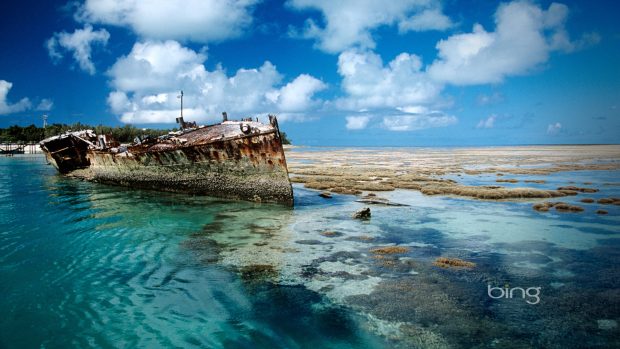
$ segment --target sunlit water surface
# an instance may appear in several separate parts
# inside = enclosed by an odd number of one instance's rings
[[[540,213],[531,209],[532,203],[487,202],[448,197],[428,197],[409,190],[379,194],[409,207],[372,206],[372,218],[366,222],[351,219],[351,214],[364,206],[352,196],[318,197],[317,192],[295,186],[295,208],[135,190],[84,182],[58,176],[42,157],[0,158],[0,348],[168,347],[249,348],[518,347],[617,347],[620,343],[619,329],[620,313],[620,206],[585,204],[582,213]],[[595,171],[552,174],[543,188],[574,181],[588,181],[601,192],[562,199],[575,204],[582,197],[619,197],[618,172]],[[539,304],[526,303],[534,298],[491,299],[487,293],[488,285],[504,287],[541,287]],[[442,269],[431,264],[439,256],[456,257],[477,263],[474,269]],[[408,252],[386,256],[371,252],[374,248],[394,245],[406,247]],[[467,184],[481,184],[486,178],[482,176],[458,179]],[[600,207],[610,212],[606,216],[594,213]]]

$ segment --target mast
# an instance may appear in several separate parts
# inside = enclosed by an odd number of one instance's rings
[[[181,94],[176,97],[179,98],[180,98],[181,104],[180,117],[177,118],[176,121],[180,126],[181,130],[184,130],[185,128],[185,123],[183,117],[183,90],[181,90],[180,93]]]
[[[181,108],[180,115],[182,119],[183,117],[183,96],[184,94],[182,89],[180,93]]]

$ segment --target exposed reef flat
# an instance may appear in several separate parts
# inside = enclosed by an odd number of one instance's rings
[[[559,187],[543,188],[539,186],[548,182],[544,179],[514,178],[520,176],[545,176],[559,172],[574,171],[620,170],[620,145],[577,146],[535,146],[480,148],[404,148],[382,149],[330,149],[311,151],[298,151],[290,150],[286,153],[292,182],[301,183],[307,188],[344,194],[360,195],[365,191],[375,192],[402,189],[416,190],[426,195],[450,195],[485,200],[500,200],[513,201],[527,199],[563,197],[598,192],[598,188],[590,187],[584,188],[566,183]],[[465,177],[503,176],[509,174],[512,178],[502,179],[493,178],[483,185],[466,184]],[[511,185],[523,181],[523,187]],[[496,185],[492,183],[506,183],[510,186]],[[532,183],[538,187],[529,187]]]

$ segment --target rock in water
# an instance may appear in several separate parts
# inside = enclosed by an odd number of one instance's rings
[[[354,213],[353,218],[356,219],[361,219],[366,220],[370,219],[371,215],[370,208],[366,207]]]
[[[332,195],[328,192],[323,192],[319,194],[320,197],[327,198],[332,198]]]

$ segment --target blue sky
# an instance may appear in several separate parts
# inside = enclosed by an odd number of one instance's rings
[[[473,1],[405,0],[389,2],[365,0],[264,0],[161,0],[139,1],[132,0],[26,1],[0,3],[0,126],[41,124],[41,115],[48,114],[51,122],[120,125],[127,123],[143,127],[172,127],[179,110],[178,90],[185,90],[185,118],[205,124],[219,121],[222,110],[235,118],[276,114],[295,143],[308,145],[421,146],[587,143],[617,143],[620,127],[620,27],[617,23],[618,5],[610,1],[515,1],[507,2]]]

